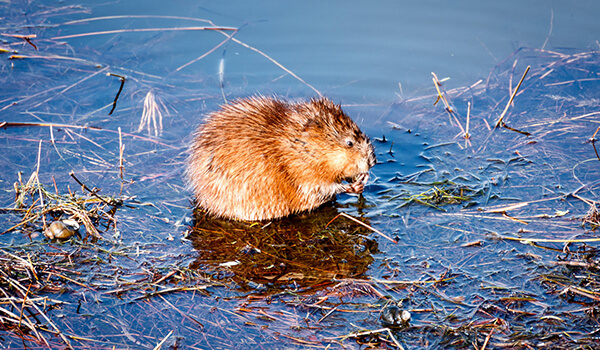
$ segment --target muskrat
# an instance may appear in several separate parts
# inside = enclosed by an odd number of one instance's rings
[[[205,123],[198,128],[191,146],[186,176],[195,195],[196,205],[212,215],[223,218],[256,221],[278,218],[313,209],[330,200],[338,193],[362,193],[368,178],[368,171],[376,162],[374,149],[369,139],[340,107],[327,98],[312,99],[308,102],[290,102],[274,97],[254,96],[223,105],[221,109],[208,115]]]

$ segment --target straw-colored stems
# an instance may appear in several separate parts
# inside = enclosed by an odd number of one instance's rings
[[[347,218],[371,230],[394,243],[397,243],[397,241],[379,231],[372,227],[364,223],[345,213],[340,213],[329,222],[326,226],[327,227],[335,220],[340,216],[342,216]]]
[[[173,333],[173,330],[171,330],[163,340],[155,346],[154,350],[160,350],[162,346],[169,338]]]
[[[239,40],[232,36],[231,41],[232,41],[249,49],[256,52],[270,61],[289,74],[296,79],[310,88],[318,94],[318,96],[322,96],[322,93],[313,86],[305,81],[293,72],[274,59],[269,56],[263,52]],[[223,35],[228,36],[228,34],[221,31],[219,32]]]
[[[21,326],[23,317],[24,310],[26,306],[27,297],[29,294],[31,287],[32,284],[31,283],[28,287],[28,288],[23,297],[23,299],[19,317],[19,321],[18,325],[20,329]]]
[[[118,34],[136,32],[156,32],[179,31],[211,31],[234,31],[238,28],[226,27],[177,27],[175,28],[143,28],[123,29],[111,30],[95,32],[76,34],[61,36],[53,37],[52,40],[58,40],[92,36],[112,34]]]
[[[144,99],[143,106],[143,111],[139,126],[136,132],[141,132],[146,126],[147,128],[149,135],[153,127],[155,136],[157,136],[161,133],[163,128],[162,119],[162,114],[153,92],[149,91]]]
[[[61,338],[68,348],[73,349],[69,341],[66,337],[51,320],[47,316],[35,303],[32,303],[32,305],[38,312],[48,323],[55,331]]]
[[[0,312],[3,312],[12,317],[12,321],[20,325],[24,324],[35,333],[37,339],[42,340],[48,347],[49,345],[45,338],[38,332],[34,324],[27,318],[22,319],[22,318],[0,307]],[[17,281],[13,279],[3,271],[0,271],[4,280],[7,282],[16,290],[22,295],[25,296],[27,292],[26,292],[24,287]],[[0,288],[0,290],[15,310],[19,309],[9,296],[4,289]],[[34,303],[31,304],[35,305]],[[22,316],[22,310],[21,313]]]
[[[37,51],[38,49],[38,47],[30,40],[37,37],[37,35],[35,34],[26,35],[8,34],[3,33],[0,35],[5,36],[12,37],[24,40],[25,41],[29,44]]]
[[[350,334],[340,337],[335,337],[344,339],[350,337],[359,337],[367,335],[371,335],[386,332],[390,337],[398,349],[403,350],[405,349],[402,346],[396,339],[393,335],[392,331],[388,328],[384,328],[375,330],[372,331],[358,332]],[[336,339],[334,338],[329,338],[332,339]]]
[[[441,100],[444,104],[446,109],[449,113],[453,113],[453,110],[449,104],[445,96],[444,96],[439,88],[440,85],[441,87],[441,82],[437,77],[437,75],[433,72],[431,72],[434,85],[438,94],[438,100]]]
[[[490,340],[492,335],[494,332],[494,328],[492,328],[489,333],[486,337],[482,346],[481,350],[485,350],[489,341]]]
[[[468,108],[467,112],[466,125],[464,138],[467,139],[471,138],[470,137],[469,130],[470,120],[471,106],[471,102],[468,102]]]
[[[125,145],[122,142],[122,136],[121,129],[122,128],[118,127],[119,139],[119,166],[121,183],[120,188],[120,194],[122,194],[124,178],[124,174],[123,157]]]
[[[228,37],[211,49],[195,59],[183,65],[176,69],[176,71],[179,71],[184,68],[200,60],[209,55],[220,47],[226,43],[230,41],[237,32],[237,28],[234,32],[226,36]]]
[[[508,109],[512,103],[514,98],[516,95],[522,83],[530,68],[530,66],[527,66],[527,67],[521,78],[514,91],[513,91],[509,100],[498,120],[495,126],[495,128],[499,127],[503,123],[503,119]]]
[[[40,140],[38,149],[38,153],[37,166],[35,173],[35,181],[38,188],[39,195],[40,199],[40,208],[44,209],[44,203],[42,191],[40,182],[39,181],[39,172],[40,166],[41,152],[42,140]],[[43,229],[45,230],[46,228],[46,224],[45,217],[46,216],[42,215]]]
[[[49,344],[45,338],[37,331],[36,327],[29,319],[25,318],[22,323],[20,323],[19,316],[1,307],[0,308],[0,313],[3,313],[2,319],[5,321],[10,321],[14,323],[19,323],[19,328],[22,325],[31,330],[35,335],[38,340],[43,341],[49,348]],[[8,296],[7,297],[8,301],[15,306],[12,302]],[[5,323],[7,322],[2,322]]]
[[[463,133],[465,135],[465,131],[462,126],[458,120],[454,110],[453,109],[450,105],[447,98],[445,93],[442,93],[439,87],[442,85],[442,81],[444,81],[449,78],[447,78],[440,81],[437,76],[434,72],[431,72],[432,76],[432,79],[438,95],[437,99],[434,105],[440,100],[444,103],[445,109],[454,119],[457,124]]]

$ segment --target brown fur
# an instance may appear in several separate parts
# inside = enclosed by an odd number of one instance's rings
[[[236,101],[209,115],[205,123],[196,132],[188,162],[187,177],[195,196],[198,206],[219,217],[246,220],[268,220],[315,208],[342,192],[362,192],[369,170],[375,163],[374,149],[368,138],[338,105],[326,98],[314,99],[308,102],[293,103],[274,98],[258,96]],[[353,184],[343,184],[342,180],[353,180]]]

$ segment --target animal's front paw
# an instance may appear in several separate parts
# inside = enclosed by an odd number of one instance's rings
[[[368,173],[364,173],[359,175],[358,175],[355,180],[352,184],[347,185],[346,190],[347,193],[354,193],[358,194],[362,193],[367,182],[369,177]]]
[[[348,193],[354,193],[359,194],[363,192],[365,184],[361,181],[357,181],[349,185],[348,186]]]

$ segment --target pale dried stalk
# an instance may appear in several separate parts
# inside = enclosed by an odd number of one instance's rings
[[[154,135],[157,136],[161,133],[163,128],[162,119],[162,114],[153,92],[149,91],[144,99],[144,104],[143,111],[141,119],[140,124],[136,132],[141,132],[145,128],[147,128],[149,135],[151,132],[154,128]]]

